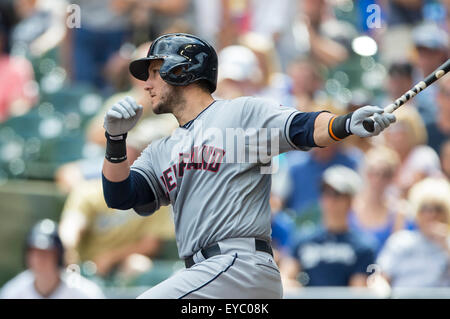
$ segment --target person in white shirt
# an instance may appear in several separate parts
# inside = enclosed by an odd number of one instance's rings
[[[22,272],[5,284],[0,292],[0,299],[42,299],[46,298],[53,299],[101,299],[105,298],[102,291],[96,284],[76,273],[67,271],[63,272],[64,262],[64,249],[57,231],[58,228],[56,223],[49,219],[43,219],[33,226],[26,239],[26,244],[25,259],[28,269]]]
[[[383,276],[393,288],[420,287],[450,287],[450,236],[449,232],[450,218],[450,183],[444,178],[426,178],[413,186],[409,193],[409,201],[415,213],[416,230],[404,230],[394,233],[387,241],[378,258],[377,263],[381,268]]]

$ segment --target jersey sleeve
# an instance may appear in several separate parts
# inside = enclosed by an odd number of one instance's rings
[[[153,142],[142,152],[140,157],[137,159],[135,161],[131,167],[130,170],[141,175],[146,181],[153,192],[155,196],[155,200],[145,205],[139,206],[134,208],[136,212],[142,215],[148,215],[158,210],[162,206],[166,206],[170,204],[170,200],[167,196],[164,190],[158,181],[158,177],[157,173],[154,168],[158,165],[158,157],[156,153],[157,146],[156,148]]]
[[[247,98],[245,102],[244,109],[242,113],[242,124],[244,129],[257,129],[266,128],[269,136],[271,143],[275,142],[275,138],[279,144],[278,154],[286,152],[290,150],[302,150],[294,144],[290,137],[290,127],[295,115],[302,113],[291,107],[283,106],[273,100],[260,98]],[[258,141],[263,141],[262,139],[258,139]]]

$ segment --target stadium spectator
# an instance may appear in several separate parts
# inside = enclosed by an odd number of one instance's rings
[[[245,26],[243,29],[244,32],[252,32],[263,36],[269,39],[272,43],[278,54],[283,54],[283,58],[280,62],[280,65],[285,71],[287,66],[286,54],[284,53],[292,49],[292,43],[290,33],[290,28],[292,27],[296,13],[296,0],[281,0],[277,1],[265,0],[247,0],[248,5],[247,10],[247,18]]]
[[[128,259],[136,254],[140,254],[148,259],[157,255],[165,240],[174,239],[173,223],[170,216],[170,208],[164,207],[150,217],[140,217],[133,210],[123,211],[108,208],[103,198],[103,192],[100,178],[81,183],[72,190],[67,199],[61,216],[60,229],[61,238],[68,251],[68,262],[81,264],[88,261],[94,262],[96,266],[96,275],[104,277],[118,275],[128,263]]]
[[[322,87],[323,83],[322,77],[319,71],[318,65],[312,59],[300,58],[291,63],[288,68],[287,74],[288,74],[291,80],[291,86],[290,93],[292,97],[292,101],[290,105],[297,108],[299,110],[305,112],[314,111],[319,106],[315,96],[318,90]],[[320,106],[324,108],[324,105]]]
[[[350,213],[352,200],[354,196],[358,191],[361,185],[360,177],[355,171],[343,166],[332,166],[324,172],[322,181],[320,202],[323,216],[322,227],[310,235],[302,236],[293,246],[291,258],[283,260],[281,266],[285,287],[300,286],[366,286],[367,272],[367,267],[375,262],[373,243],[370,238],[350,229],[348,222],[348,214]]]
[[[111,86],[112,92],[124,92],[130,90],[130,79],[128,69],[128,65],[130,60],[132,56],[136,50],[136,47],[131,42],[126,42],[121,46],[119,50],[114,53],[108,60],[104,66],[104,77],[106,82]]]
[[[31,63],[24,58],[17,56],[12,56],[6,53],[6,33],[1,24],[0,25],[0,123],[12,116],[16,116],[24,114],[33,106],[36,101],[37,95],[36,90],[33,89],[34,73]]]
[[[399,158],[395,151],[383,146],[377,146],[366,152],[363,167],[363,177],[364,181],[362,190],[356,196],[354,200],[352,213],[349,216],[349,224],[352,229],[373,236],[377,243],[377,247],[376,254],[380,251],[388,237],[393,233],[406,227],[406,215],[404,210],[401,206],[401,200],[393,195],[389,190],[393,182],[394,175],[399,165]]]
[[[424,23],[414,28],[412,34],[414,43],[417,53],[417,66],[420,72],[415,75],[414,82],[416,83],[423,79],[426,76],[430,74],[449,58],[449,41],[448,34],[436,25],[431,23]],[[418,110],[423,120],[426,125],[435,121],[437,112],[436,101],[438,90],[438,86],[434,85],[421,92],[415,99]]]
[[[425,1],[421,0],[392,0],[387,2],[387,22],[390,27],[398,25],[414,25],[421,22],[423,18],[423,13],[422,9]]]
[[[19,19],[18,23],[14,27],[11,33],[11,42],[12,50],[20,52],[22,54],[29,54],[35,57],[41,56],[51,49],[57,47],[62,41],[65,35],[64,21],[67,1],[60,1],[56,2],[49,0],[16,0],[14,4],[15,13]]]
[[[257,59],[259,68],[261,71],[260,81],[256,83],[259,89],[259,96],[276,100],[283,105],[294,106],[290,92],[290,81],[288,76],[281,72],[281,67],[279,58],[274,44],[269,37],[257,33],[249,32],[240,37],[238,41],[240,44],[252,50]]]
[[[252,50],[244,46],[238,45],[224,47],[218,54],[219,63],[217,91],[213,94],[217,97],[224,99],[230,99],[242,96],[247,96],[262,94],[262,89],[259,85],[263,78],[262,72],[258,63],[258,59]]]
[[[297,51],[297,55],[309,56],[327,67],[334,67],[348,59],[350,53],[348,40],[357,34],[356,30],[352,25],[336,19],[333,15],[331,6],[326,0],[304,0],[300,1],[296,1],[298,10],[297,15],[292,26],[293,41],[285,49],[292,51],[293,47]],[[284,58],[289,53],[284,52],[280,54]]]
[[[438,109],[435,120],[431,123],[427,125],[428,145],[432,147],[438,154],[444,141],[450,138],[450,76],[446,76],[441,79],[437,85],[439,90],[437,96],[436,102]]]
[[[127,39],[130,33],[130,29],[129,16],[117,10],[115,6],[118,0],[99,0],[95,1],[83,0],[76,0],[71,3],[78,5],[82,14],[80,14],[81,19],[79,28],[68,28],[63,50],[63,58],[72,80],[75,82],[88,83],[102,90],[106,94],[111,92],[103,75],[104,67],[108,61]]]
[[[205,40],[216,48],[224,47],[220,44],[221,28],[222,24],[225,19],[224,15],[225,11],[224,9],[223,0],[211,0],[206,2],[202,0],[192,0],[194,5],[195,11],[195,25],[191,27],[193,27],[195,31],[194,33],[200,37]]]
[[[293,13],[292,7],[294,3],[292,0],[282,0],[278,1],[264,0],[249,0],[249,11],[251,16],[249,19],[248,31],[262,35],[269,38],[274,44],[276,47],[279,39],[282,35],[289,27],[292,22],[293,17]]]
[[[443,173],[447,178],[450,182],[450,138],[443,143],[442,144],[440,154],[441,165]]]
[[[94,283],[76,273],[63,272],[64,262],[64,248],[58,234],[57,228],[57,224],[49,219],[44,219],[34,225],[27,236],[25,248],[25,258],[28,269],[22,272],[5,284],[0,293],[0,298],[5,299],[41,299],[45,298],[54,299],[103,299],[104,296],[100,288]]]
[[[312,1],[284,0],[280,1],[258,0],[230,1],[224,0],[221,9],[223,18],[221,23],[220,42],[225,46],[235,44],[235,39],[249,32],[260,34],[270,39],[273,43],[280,57],[282,71],[288,70],[288,65],[299,56],[311,56],[327,66],[334,66],[346,60],[348,56],[348,48],[340,42],[341,36],[354,30],[352,26],[338,21],[331,16],[331,6],[325,1]]]
[[[16,22],[17,18],[15,13],[13,1],[0,1],[0,27],[3,31],[4,40],[3,38],[4,45],[0,53],[10,53],[10,42],[11,30]]]
[[[195,8],[193,0],[167,0],[163,1],[143,0],[135,1],[137,0],[133,0],[137,5],[139,10],[148,11],[150,24],[149,27],[149,39],[152,40],[166,32],[166,30],[181,20],[188,24],[191,28],[195,26]]]
[[[397,121],[387,130],[383,134],[385,138],[386,145],[396,151],[400,159],[400,165],[395,175],[394,180],[396,191],[401,198],[405,198],[409,189],[413,184],[427,176],[437,176],[441,175],[439,158],[435,151],[430,147],[426,145],[427,137],[427,132],[419,114],[415,109],[407,107],[398,108],[395,112]]]
[[[315,225],[320,221],[320,210],[318,206],[318,202],[320,195],[321,178],[326,169],[335,165],[342,165],[354,169],[358,168],[360,158],[348,151],[343,149],[341,145],[336,144],[325,148],[315,148],[306,153],[299,153],[288,154],[288,172],[284,190],[279,192],[279,196],[283,199],[285,209],[291,212],[295,215],[297,226],[303,224],[308,227]]]
[[[289,0],[272,1],[268,0],[243,0],[239,1],[225,0],[221,0],[221,5],[220,10],[222,18],[220,25],[220,32],[218,35],[221,43],[225,46],[236,44],[235,39],[249,32],[258,34],[267,38],[272,42],[277,49],[283,44],[282,38],[291,26],[295,15],[295,0]]]
[[[274,258],[277,263],[288,253],[296,230],[296,226],[294,221],[291,216],[282,210],[282,204],[279,197],[275,196],[271,193],[270,202],[272,216],[271,220],[272,234],[272,247],[274,250]]]
[[[385,90],[387,94],[380,103],[382,105],[386,105],[390,104],[406,92],[412,88],[414,84],[413,79],[414,66],[409,62],[401,62],[395,61],[389,66],[388,73],[389,76],[385,86]],[[414,107],[416,107],[413,100],[407,102],[406,106],[407,105]]]
[[[415,219],[418,229],[414,230],[403,230],[392,235],[386,243],[377,260],[385,277],[392,287],[450,287],[450,238],[449,234],[450,214],[450,183],[444,179],[428,178],[412,186],[408,197],[415,215]]]
[[[441,3],[444,9],[443,11],[445,12],[444,21],[443,23],[445,31],[450,29],[450,1],[448,0],[440,0]]]

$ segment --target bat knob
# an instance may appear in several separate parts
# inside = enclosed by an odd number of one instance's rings
[[[366,131],[371,132],[371,133],[374,132],[374,121],[371,119],[365,119],[362,124]]]

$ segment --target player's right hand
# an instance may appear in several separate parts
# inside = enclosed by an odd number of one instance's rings
[[[370,105],[359,108],[355,111],[352,116],[350,121],[349,128],[351,133],[360,137],[368,137],[375,136],[379,134],[397,120],[396,119],[395,115],[390,113],[384,113],[384,109],[380,107],[376,106],[368,106]],[[369,118],[373,116],[374,126],[374,131],[370,132],[365,129],[363,125],[364,120]]]
[[[111,107],[106,114],[104,120],[104,127],[109,135],[113,136],[122,135],[126,133],[132,129],[136,124],[141,116],[143,111],[143,107],[136,102],[132,97],[128,96],[118,102]]]

